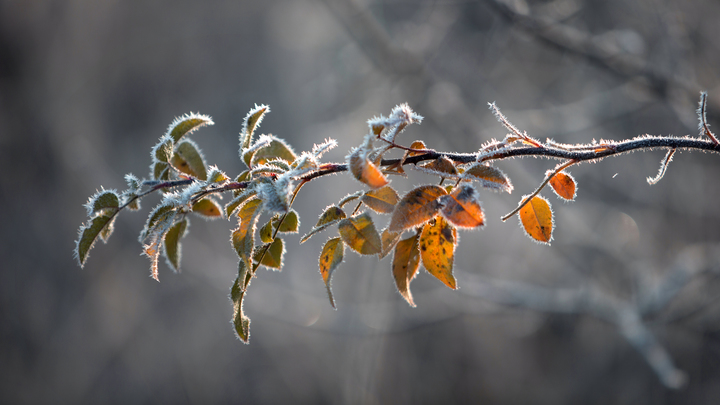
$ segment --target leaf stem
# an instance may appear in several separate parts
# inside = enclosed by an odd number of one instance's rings
[[[555,169],[547,175],[543,182],[539,186],[534,192],[524,198],[516,209],[501,218],[502,221],[505,221],[510,218],[518,212],[534,197],[549,183],[550,179],[558,173],[573,164],[578,162],[574,160],[570,160],[570,161],[557,165]]]

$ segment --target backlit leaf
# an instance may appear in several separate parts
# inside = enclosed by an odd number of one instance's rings
[[[361,197],[361,201],[370,208],[379,213],[391,213],[394,209],[395,204],[399,201],[399,197],[396,191],[391,186],[386,186],[379,189],[369,191]]]
[[[356,151],[349,155],[348,160],[348,166],[352,174],[356,179],[374,189],[380,188],[388,184],[388,180],[384,175],[377,167],[377,166],[368,160],[365,152],[362,148],[358,148]]]
[[[259,231],[260,240],[264,243],[269,243],[273,241],[272,235],[274,230],[272,220],[266,223]]]
[[[440,212],[447,220],[457,227],[466,228],[475,228],[484,225],[484,215],[478,199],[478,194],[474,187],[467,184],[463,184],[453,190],[451,194],[440,198],[443,207]]]
[[[254,166],[265,164],[274,159],[281,159],[285,161],[289,164],[295,161],[297,157],[290,146],[284,141],[273,136],[271,142],[266,146],[256,151],[253,155],[251,161],[251,167],[256,167]]]
[[[241,152],[249,148],[252,142],[253,135],[255,131],[259,126],[265,114],[271,111],[267,105],[262,105],[258,106],[256,105],[245,117],[240,138],[240,142]]]
[[[568,173],[562,171],[557,173],[550,179],[549,183],[556,194],[561,198],[570,201],[574,200],[576,195],[576,183],[573,177]]]
[[[285,251],[283,241],[281,238],[277,237],[274,241],[261,247],[256,248],[254,254],[254,261],[259,263],[264,266],[274,269],[282,269],[283,259]],[[262,256],[262,260],[260,260],[261,254]]]
[[[194,113],[190,113],[177,118],[170,125],[168,129],[168,134],[173,140],[176,143],[184,136],[189,134],[203,126],[215,124],[209,116]]]
[[[457,230],[442,217],[436,217],[434,221],[425,225],[422,230],[419,242],[422,262],[427,271],[452,289],[456,289],[456,281],[452,273],[454,257],[454,252],[457,245]]]
[[[175,146],[175,153],[171,160],[171,164],[180,171],[195,177],[201,180],[207,180],[207,169],[203,158],[196,144],[190,140],[184,140]]]
[[[412,237],[399,241],[395,248],[395,252],[393,257],[392,270],[397,289],[403,297],[412,307],[416,306],[413,300],[409,287],[411,281],[415,276],[419,267],[420,259],[420,251],[417,234]]]
[[[442,155],[441,157],[427,163],[420,165],[419,168],[421,168],[432,173],[445,177],[455,177],[459,174],[453,163],[450,159]]]
[[[240,209],[238,214],[239,218],[239,224],[237,229],[233,230],[231,239],[234,247],[239,257],[243,260],[248,268],[252,268],[252,253],[254,245],[254,237],[255,225],[262,209],[262,200],[257,198],[253,198],[244,203]]]
[[[92,196],[85,205],[89,216],[106,210],[111,211],[118,210],[120,203],[120,196],[113,190],[101,190]]]
[[[226,181],[230,179],[225,173],[221,171],[215,166],[211,166],[209,169],[208,180],[209,183],[221,183]]]
[[[286,215],[282,223],[278,228],[278,232],[283,233],[297,233],[299,229],[300,224],[298,215],[295,210],[289,210]],[[276,228],[279,221],[279,219],[273,219],[273,224]]]
[[[461,177],[464,179],[479,181],[482,187],[491,189],[492,190],[504,191],[508,193],[512,193],[513,186],[508,177],[500,170],[494,167],[480,163],[476,163],[465,169]]]
[[[173,141],[170,137],[162,136],[159,141],[153,148],[152,154],[153,152],[154,161],[168,163],[173,151]]]
[[[255,190],[245,189],[239,194],[225,206],[225,209],[227,217],[230,218],[241,204],[251,197],[252,197],[256,194]]]
[[[316,233],[317,233],[333,225],[338,223],[341,219],[347,218],[345,213],[340,207],[332,205],[326,208],[319,218],[314,228],[307,234],[302,237],[300,243],[303,243]]]
[[[223,215],[223,211],[221,206],[212,198],[206,197],[196,202],[192,207],[192,211],[197,214],[206,218],[221,218]]]
[[[343,261],[344,249],[344,244],[338,236],[327,241],[322,250],[319,259],[319,268],[324,282],[326,286],[330,302],[333,308],[335,308],[335,304],[331,289],[331,278],[334,271]]]
[[[411,149],[422,150],[426,150],[427,148],[424,142],[419,140],[415,140],[410,146]],[[412,157],[413,156],[417,156],[423,154],[423,153],[411,151],[408,151],[408,156]]]
[[[166,232],[164,240],[163,239],[164,254],[167,260],[167,264],[173,271],[178,272],[180,271],[181,250],[180,239],[185,236],[188,223],[188,219],[184,219],[177,222]]]
[[[80,266],[83,267],[88,257],[88,254],[101,232],[111,221],[111,214],[102,214],[91,219],[80,227],[79,238],[76,243],[75,252],[74,250],[75,256],[78,261]]]
[[[101,240],[105,243],[106,243],[113,232],[114,230],[114,225],[116,217],[115,217],[103,228],[99,235]]]
[[[354,217],[344,219],[339,222],[338,229],[343,241],[352,249],[361,254],[366,255],[371,255],[380,253],[382,249],[382,242],[370,215],[367,212]]]
[[[241,259],[240,264],[240,274],[236,279],[232,287],[230,296],[233,303],[233,323],[235,331],[240,340],[247,344],[250,336],[249,329],[250,319],[243,314],[243,302],[247,286],[249,283],[249,278],[244,268],[244,263]]]
[[[172,220],[176,213],[175,210],[176,207],[172,204],[162,204],[155,207],[151,212],[141,233],[139,239],[140,242],[144,241],[154,230],[166,222]]]
[[[549,202],[545,199],[539,196],[534,196],[519,212],[520,221],[527,235],[539,242],[544,243],[549,243],[552,238],[553,224],[553,217],[551,208]]]
[[[363,191],[358,191],[358,192],[346,195],[343,199],[338,202],[339,207],[343,207],[348,203],[358,199],[359,198],[364,194]]]
[[[153,165],[153,180],[168,180],[169,176],[169,171],[168,164],[160,162],[158,162]]]
[[[445,189],[436,185],[424,185],[416,188],[407,193],[396,205],[391,218],[390,224],[388,230],[395,232],[401,232],[415,226],[419,226],[428,221],[435,216],[441,207],[439,197],[447,194]]]
[[[389,252],[393,250],[393,249],[400,239],[401,235],[401,232],[393,232],[386,229],[382,231],[381,237],[382,245],[382,249],[379,255],[379,259],[383,259]]]

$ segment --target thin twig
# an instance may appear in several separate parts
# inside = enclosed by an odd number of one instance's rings
[[[516,209],[501,218],[502,221],[505,221],[510,218],[518,212],[534,197],[539,194],[539,193],[557,173],[577,162],[578,161],[572,160],[565,163],[558,165],[553,171],[548,174],[544,180],[534,192],[524,198]]]

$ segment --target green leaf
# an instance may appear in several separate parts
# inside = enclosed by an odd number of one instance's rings
[[[175,147],[175,153],[171,160],[171,164],[179,171],[190,175],[202,180],[207,180],[207,169],[203,157],[196,144],[190,140],[184,140]]]
[[[396,191],[390,186],[386,186],[381,188],[367,192],[361,197],[361,201],[370,208],[379,213],[391,213],[399,200],[399,197]]]
[[[322,250],[319,259],[319,269],[327,289],[330,302],[333,308],[336,308],[331,289],[331,278],[334,271],[343,261],[344,249],[344,244],[338,236],[327,241]]]
[[[298,215],[295,210],[290,210],[285,216],[284,220],[278,229],[278,232],[283,233],[297,233],[299,229],[300,224]],[[278,217],[273,220],[273,224],[276,228],[279,221]]]
[[[113,232],[114,230],[114,225],[116,217],[115,217],[106,225],[100,233],[100,239],[105,243],[106,243]]]
[[[243,260],[248,268],[252,268],[252,255],[254,244],[254,239],[255,225],[262,210],[262,199],[254,198],[244,203],[238,214],[239,218],[239,225],[232,233],[232,243],[239,257]]]
[[[302,237],[300,243],[302,244],[315,234],[333,225],[338,223],[342,219],[346,218],[346,214],[340,207],[332,205],[326,208],[319,218],[314,228],[307,234]]]
[[[223,210],[221,206],[213,199],[209,197],[205,197],[196,202],[192,207],[192,211],[197,214],[205,218],[215,219],[223,217]]]
[[[266,267],[280,270],[283,264],[283,258],[285,251],[283,241],[281,238],[277,237],[274,241],[261,247],[256,248],[254,254],[254,261],[257,262]],[[260,260],[261,254],[262,256],[262,260]]]
[[[145,240],[151,233],[165,222],[172,219],[176,215],[175,209],[176,207],[172,204],[162,204],[157,206],[152,210],[140,235],[139,241],[141,242]]]
[[[263,243],[271,243],[273,240],[272,234],[274,229],[272,220],[270,220],[260,229],[259,234],[260,238]]]
[[[176,143],[184,136],[189,134],[203,126],[215,124],[209,116],[193,113],[189,113],[175,119],[168,128],[167,135]]]
[[[101,214],[91,219],[80,227],[78,240],[76,241],[75,256],[78,261],[80,266],[83,267],[88,257],[88,254],[100,234],[106,226],[110,223],[112,216],[109,214]]]
[[[338,229],[343,241],[352,249],[363,255],[371,255],[380,253],[382,249],[382,243],[379,235],[375,228],[374,224],[370,215],[367,212],[351,218],[342,219],[339,223]]]
[[[120,198],[116,191],[112,190],[101,190],[93,195],[85,205],[88,211],[88,216],[108,210],[109,211],[114,211],[118,209],[120,204]]]
[[[242,131],[240,135],[240,144],[241,156],[243,151],[249,148],[252,142],[253,134],[262,121],[264,115],[271,110],[267,105],[262,105],[258,106],[256,105],[247,115],[244,120]]]
[[[187,219],[183,219],[175,223],[166,233],[163,241],[164,255],[166,258],[168,266],[175,272],[179,272],[180,270],[181,250],[180,239],[184,237],[189,223]]]
[[[169,180],[169,168],[167,163],[158,162],[153,164],[153,180]]]
[[[249,167],[253,167],[267,163],[272,160],[277,159],[281,159],[289,163],[291,163],[295,161],[297,157],[290,146],[285,141],[273,136],[270,144],[256,151],[253,155]]]
[[[173,141],[170,137],[163,136],[153,148],[153,156],[155,161],[158,162],[168,163],[172,155],[173,150]]]

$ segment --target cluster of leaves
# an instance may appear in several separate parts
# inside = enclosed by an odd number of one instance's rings
[[[246,115],[240,135],[240,158],[248,168],[233,179],[214,166],[208,166],[198,146],[187,136],[200,127],[214,124],[208,116],[189,114],[176,119],[152,149],[149,179],[141,180],[130,174],[126,176],[128,188],[121,192],[103,189],[92,196],[86,204],[89,219],[81,226],[74,254],[82,268],[86,262],[89,252],[98,238],[106,242],[112,232],[117,214],[125,208],[137,211],[141,198],[155,191],[162,191],[162,200],[150,213],[139,238],[145,255],[151,260],[151,277],[159,279],[158,263],[161,254],[173,271],[180,271],[181,241],[190,227],[189,213],[207,219],[237,218],[237,227],[231,231],[231,243],[239,258],[238,273],[230,294],[234,309],[233,321],[237,335],[244,342],[248,342],[250,320],[243,311],[243,300],[250,284],[260,266],[279,271],[283,267],[285,250],[284,234],[298,233],[301,220],[292,205],[303,184],[327,174],[347,171],[362,184],[363,189],[326,208],[310,231],[300,239],[302,243],[321,231],[336,227],[338,235],[330,237],[322,248],[318,264],[332,307],[335,303],[331,289],[331,276],[343,261],[346,247],[361,255],[376,255],[380,260],[393,253],[391,269],[398,291],[411,306],[416,306],[409,288],[421,265],[433,276],[452,289],[458,288],[452,269],[458,241],[458,230],[481,229],[486,220],[475,184],[488,190],[512,193],[513,187],[509,177],[488,162],[515,156],[549,156],[563,161],[547,173],[544,180],[534,192],[523,197],[516,210],[501,218],[505,220],[516,214],[528,236],[537,242],[550,244],[554,226],[552,207],[539,193],[548,184],[561,199],[575,200],[577,184],[566,170],[571,165],[638,149],[665,148],[669,151],[654,182],[662,176],[676,147],[719,151],[720,147],[705,120],[703,96],[701,100],[701,132],[713,142],[692,138],[639,138],[622,142],[603,141],[587,145],[562,145],[549,140],[543,143],[518,130],[491,104],[491,108],[498,119],[510,132],[502,141],[490,141],[474,154],[443,153],[427,148],[422,141],[412,142],[408,148],[396,142],[398,135],[411,124],[423,120],[405,104],[395,107],[388,117],[376,117],[368,121],[369,129],[360,146],[351,150],[344,163],[320,163],[321,155],[338,145],[334,140],[327,140],[298,155],[283,139],[270,135],[254,135],[269,107],[264,105],[257,106]],[[390,184],[389,176],[405,176],[406,166],[438,178],[439,184],[420,185],[401,195]],[[388,225],[379,231],[370,212],[389,216]],[[393,150],[402,150],[402,157],[388,159],[383,156]],[[232,193],[231,200],[222,206],[219,199],[223,193]],[[355,208],[350,212],[345,205],[355,202]],[[264,213],[267,221],[259,224]]]

